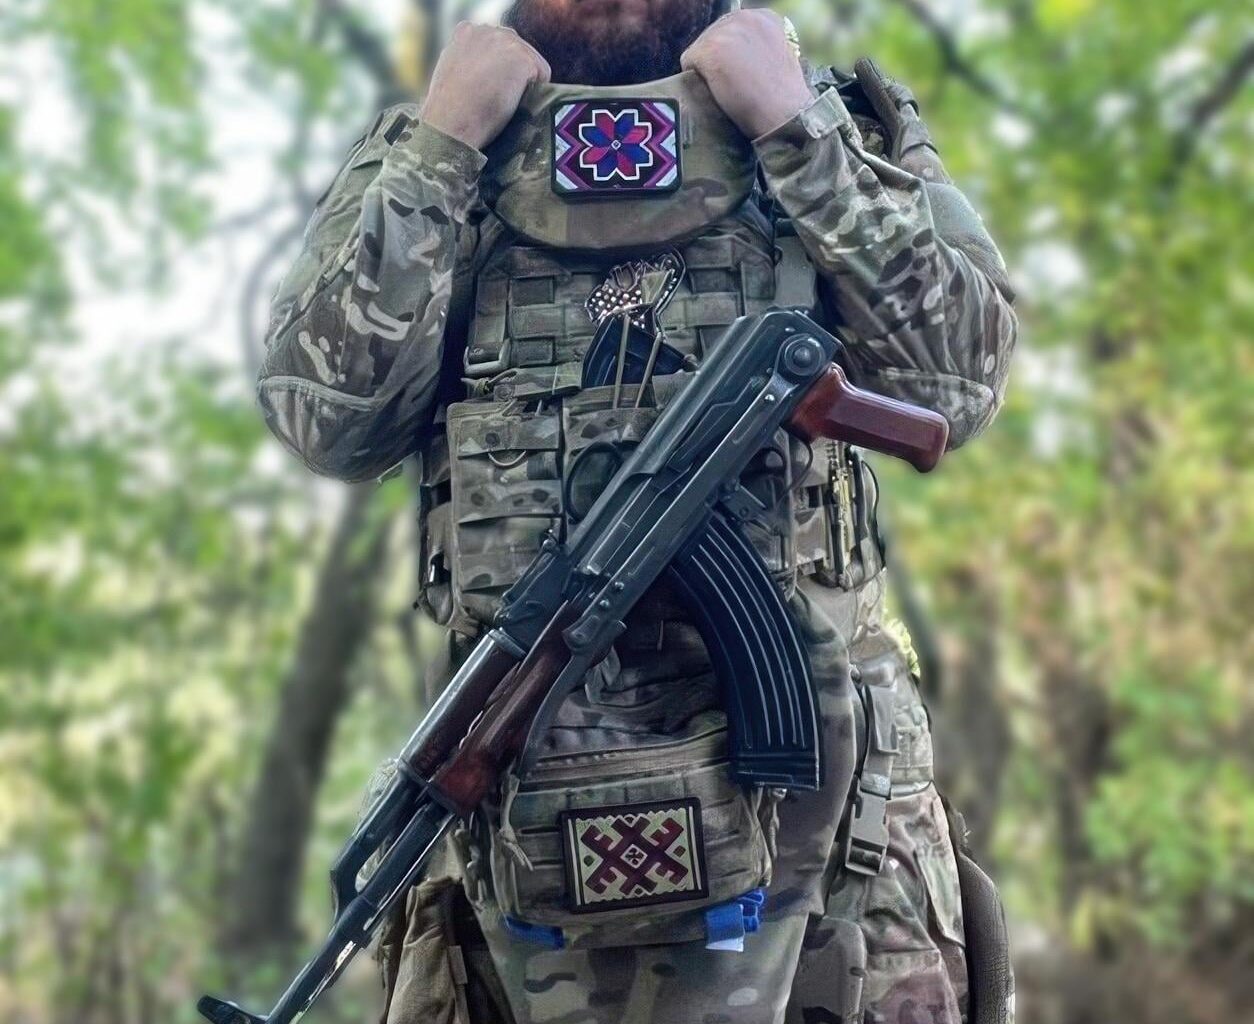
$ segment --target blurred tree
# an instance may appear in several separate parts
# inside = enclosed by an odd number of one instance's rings
[[[299,937],[298,916],[302,872],[315,806],[335,724],[348,701],[350,672],[354,658],[374,624],[377,594],[387,551],[387,522],[368,522],[376,485],[366,483],[352,488],[322,564],[312,603],[298,633],[295,655],[282,683],[278,706],[248,811],[231,904],[236,910],[223,922],[223,950],[243,960],[286,953]]]
[[[303,222],[314,195],[303,182],[316,134],[348,102],[363,122],[379,99],[353,100],[361,81],[386,72],[375,97],[396,95],[385,48],[355,15],[334,4],[304,3],[281,9],[232,4],[131,0],[127,4],[49,0],[0,10],[0,37],[14,58],[3,70],[14,96],[0,108],[0,290],[0,387],[6,412],[0,425],[0,564],[8,585],[0,602],[0,769],[5,781],[0,809],[0,950],[22,987],[0,983],[0,1017],[131,1022],[170,1018],[172,977],[203,957],[232,875],[239,814],[222,812],[247,786],[263,738],[246,724],[270,703],[292,637],[304,638],[281,700],[304,717],[302,729],[290,717],[275,790],[290,797],[289,815],[308,816],[317,787],[293,793],[279,784],[299,773],[316,782],[352,663],[372,632],[365,628],[387,531],[360,490],[347,501],[303,630],[296,623],[321,524],[303,510],[301,474],[259,472],[264,433],[251,406],[247,374],[196,354],[194,331],[132,355],[109,358],[76,386],[65,372],[82,319],[76,306],[95,290],[147,292],[159,303],[179,263],[215,238],[271,219],[273,208],[233,213],[218,225],[204,194],[215,168],[215,60],[233,54],[258,104],[279,93],[291,99],[292,143],[277,154],[276,181],[286,182],[293,222]],[[295,854],[282,879],[292,891],[305,837],[294,834]],[[184,985],[178,985],[179,1018],[191,1016]],[[263,260],[283,257],[277,245],[262,249]]]

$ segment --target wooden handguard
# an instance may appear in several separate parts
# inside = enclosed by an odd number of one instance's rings
[[[529,725],[545,696],[572,655],[562,637],[562,632],[575,618],[574,611],[568,603],[562,607],[524,660],[514,669],[474,723],[460,746],[430,779],[428,791],[439,803],[460,816],[468,816],[497,783],[503,766],[518,753]]]
[[[818,379],[798,404],[788,424],[791,431],[809,443],[821,438],[842,441],[904,460],[921,472],[928,472],[936,466],[945,450],[948,437],[948,422],[938,413],[855,387],[848,380],[839,366],[832,364],[824,376]]]

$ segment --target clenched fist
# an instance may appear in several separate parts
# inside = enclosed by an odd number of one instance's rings
[[[782,125],[807,106],[813,97],[798,59],[787,38],[783,19],[771,11],[754,9],[734,12],[716,21],[692,45],[681,57],[682,69],[695,71],[703,77],[720,107],[747,137],[754,140]]]
[[[536,82],[548,82],[551,69],[543,57],[511,29],[463,22],[457,26],[437,63],[420,117],[426,124],[481,151],[497,137],[513,116],[527,87]]]

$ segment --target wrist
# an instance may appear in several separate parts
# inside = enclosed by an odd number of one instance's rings
[[[754,145],[760,150],[774,143],[785,143],[800,147],[806,145],[808,141],[821,139],[833,134],[839,134],[844,140],[858,148],[862,145],[861,137],[848,110],[835,89],[828,89],[812,96],[793,116],[753,139]]]
[[[451,200],[451,207],[459,207],[476,195],[480,177],[487,160],[480,151],[434,126],[420,121],[413,129],[408,139],[393,146],[385,158],[386,167],[391,173],[390,186],[404,202],[406,195],[418,195],[417,179],[436,183]]]
[[[771,95],[771,102],[754,111],[743,127],[746,135],[753,140],[769,135],[794,119],[814,102],[815,96],[803,79],[799,79],[787,90]]]
[[[482,126],[471,118],[459,116],[456,111],[456,105],[445,102],[426,102],[420,112],[420,121],[445,136],[481,153],[488,142]]]

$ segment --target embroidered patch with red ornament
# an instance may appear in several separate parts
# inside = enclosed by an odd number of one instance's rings
[[[708,894],[699,800],[684,800],[590,808],[560,814],[571,909],[577,912],[602,911],[701,898]]]
[[[624,99],[616,100],[579,100],[557,106],[553,116],[553,188],[560,196],[588,197],[671,192],[682,182],[679,154],[679,113],[676,101],[664,99]]]

